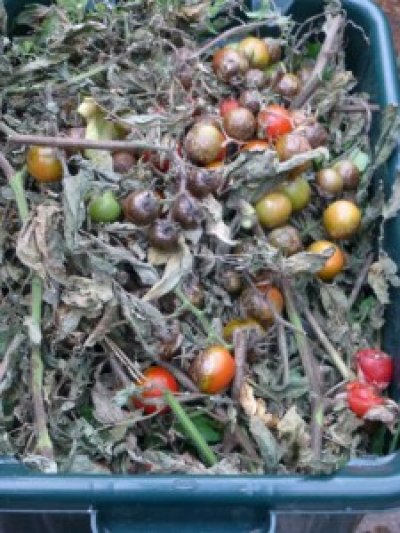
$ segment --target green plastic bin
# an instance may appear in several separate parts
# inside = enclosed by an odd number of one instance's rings
[[[295,512],[360,512],[400,507],[400,453],[382,458],[368,458],[351,462],[348,466],[335,475],[323,477],[285,476],[212,476],[153,475],[141,476],[43,475],[31,472],[11,458],[0,459],[0,512],[66,512],[87,513],[92,531],[116,533],[139,531],[154,532],[267,532],[273,530],[273,514],[278,511],[286,513]],[[359,80],[359,89],[366,90],[371,94],[372,100],[382,106],[399,103],[400,97],[392,39],[388,23],[380,9],[370,0],[344,0],[343,4],[351,20],[361,27],[370,40],[368,47],[361,32],[349,24],[347,30],[348,65]],[[384,348],[397,358],[394,396],[400,391],[400,290],[393,292],[384,332]],[[320,12],[323,6],[323,0],[280,0],[279,4],[300,21]],[[388,222],[386,234],[386,249],[396,263],[400,266],[400,217]],[[400,167],[399,150],[382,170],[386,189],[390,190],[396,172]],[[6,0],[5,4],[14,9],[28,1]],[[252,1],[252,7],[257,10],[258,1]],[[41,526],[39,531],[47,531]],[[84,531],[77,526],[76,531]]]

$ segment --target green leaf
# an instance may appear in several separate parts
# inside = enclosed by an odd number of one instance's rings
[[[221,442],[222,438],[222,432],[217,422],[206,415],[199,413],[194,413],[196,414],[189,415],[189,417],[196,428],[201,434],[208,444],[215,444]],[[179,432],[183,433],[183,429],[179,423],[177,423],[176,428]]]
[[[310,42],[312,43],[307,43],[306,48],[306,56],[310,58],[315,59],[317,58],[321,49],[321,43],[317,42]]]

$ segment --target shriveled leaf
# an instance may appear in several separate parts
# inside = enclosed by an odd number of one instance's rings
[[[264,461],[267,470],[274,470],[277,468],[281,455],[280,447],[276,439],[273,434],[258,416],[250,416],[249,427],[252,436],[256,442],[259,450]]]
[[[387,304],[390,302],[389,291],[390,285],[396,287],[400,287],[400,279],[397,274],[397,266],[393,260],[388,256],[384,254],[379,260],[372,264],[368,272],[368,282],[379,300],[383,304]]]
[[[234,245],[237,241],[231,239],[231,232],[230,228],[223,220],[223,207],[211,194],[202,201],[202,205],[205,209],[207,222],[206,226],[208,234],[213,235],[223,242],[230,245]]]
[[[70,276],[68,280],[68,285],[64,290],[61,296],[63,302],[69,306],[84,310],[90,316],[96,316],[101,310],[104,304],[111,300],[113,296],[111,281],[107,280],[97,280],[76,276]]]
[[[39,275],[44,280],[48,277],[62,283],[66,283],[66,274],[64,264],[63,239],[60,231],[61,215],[61,210],[57,204],[49,203],[45,203],[38,206],[34,215],[23,227],[18,238],[16,252],[19,259],[24,264]]]
[[[397,215],[397,214],[400,209],[400,172],[398,172],[396,179],[393,184],[390,197],[384,205],[383,208],[383,216],[385,220],[387,220]]]
[[[75,247],[77,243],[77,233],[85,219],[86,213],[84,202],[84,198],[88,191],[90,186],[90,182],[93,176],[86,170],[81,170],[75,175],[64,175],[63,182],[63,189],[64,233],[66,245],[72,251]]]
[[[178,251],[170,256],[167,262],[162,278],[143,296],[143,300],[146,301],[157,299],[173,290],[179,283],[182,278],[192,270],[192,256],[189,248],[182,240]]]

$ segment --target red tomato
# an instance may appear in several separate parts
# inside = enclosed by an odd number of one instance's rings
[[[223,100],[222,100],[219,105],[219,112],[221,116],[222,117],[223,117],[229,112],[234,109],[241,107],[241,105],[239,101],[233,98],[228,98]]]
[[[146,398],[151,399],[161,397],[165,389],[174,392],[178,392],[179,388],[178,384],[172,373],[160,366],[152,366],[143,371],[144,379],[136,384],[140,386],[144,389],[140,396],[140,400],[138,397],[133,397],[132,400],[136,408],[142,408],[145,414],[151,414],[158,411],[161,414],[168,411],[168,407],[161,408],[153,404],[147,404],[145,400]]]
[[[262,131],[267,139],[274,139],[282,135],[289,133],[293,130],[293,124],[291,116],[288,110],[281,106],[276,104],[273,104],[268,106],[260,111],[257,118],[259,127]]]
[[[357,365],[361,380],[378,387],[378,389],[383,390],[392,382],[394,366],[392,357],[383,351],[376,349],[364,349],[357,352],[356,357]]]
[[[347,400],[350,408],[357,416],[362,417],[366,415],[371,408],[385,404],[384,398],[379,395],[379,392],[376,387],[370,384],[357,381],[352,381],[347,386]]]

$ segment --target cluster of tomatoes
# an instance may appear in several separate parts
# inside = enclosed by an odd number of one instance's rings
[[[179,231],[196,229],[202,222],[202,213],[199,200],[218,192],[221,186],[221,175],[218,171],[228,158],[240,153],[275,150],[279,161],[284,162],[324,145],[328,139],[327,130],[313,117],[307,116],[303,111],[289,110],[290,104],[299,93],[311,74],[311,69],[304,67],[296,74],[284,72],[280,64],[281,48],[278,40],[248,37],[237,43],[228,45],[216,51],[212,61],[213,71],[219,80],[231,86],[234,95],[219,102],[217,116],[195,116],[192,123],[178,144],[177,157],[184,160],[185,175],[184,184],[168,207],[168,214],[163,207],[163,193],[149,189],[135,190],[119,201],[110,190],[92,199],[88,207],[89,218],[96,223],[111,223],[121,217],[145,229],[150,245],[169,252],[178,246]],[[350,159],[342,159],[333,166],[324,168],[313,174],[314,188],[326,203],[321,220],[328,238],[310,243],[305,250],[319,255],[329,250],[331,254],[317,275],[323,281],[332,281],[345,267],[345,255],[337,241],[352,237],[361,225],[361,212],[352,199],[360,181],[360,171]],[[300,233],[290,222],[291,215],[306,208],[311,201],[312,189],[310,182],[312,163],[308,161],[290,171],[279,187],[258,199],[254,206],[259,225],[265,230],[268,243],[288,257],[304,249]],[[225,271],[221,282],[228,293],[238,296],[244,318],[230,320],[222,330],[225,343],[232,343],[237,331],[252,329],[262,334],[284,310],[284,299],[280,290],[270,281],[256,280],[252,286],[243,288],[241,276],[236,271]],[[364,416],[371,407],[385,403],[380,393],[391,380],[392,359],[381,352],[371,350],[358,353],[357,360],[360,380],[349,384],[347,390],[349,407],[359,416]],[[227,346],[212,345],[198,354],[190,369],[191,376],[202,392],[209,394],[219,393],[229,386],[235,376],[235,361]],[[147,401],[160,397],[165,389],[176,392],[180,389],[173,375],[160,366],[152,366],[145,371],[143,380],[138,384],[142,390],[141,396],[134,397],[134,404],[148,414],[166,411],[163,407]],[[62,179],[62,166],[53,148],[31,147],[26,161],[31,175],[41,182],[50,183]],[[113,153],[114,171],[122,173],[129,171],[135,163],[137,154],[129,152]],[[170,158],[146,151],[139,156],[162,173],[167,173],[171,165]],[[280,103],[264,104],[261,92],[267,86],[280,98]],[[84,136],[84,128],[72,128],[70,135],[78,138]]]

